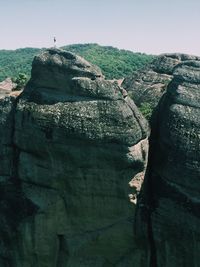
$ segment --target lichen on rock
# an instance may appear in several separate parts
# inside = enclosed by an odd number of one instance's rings
[[[5,240],[3,247],[7,254],[0,251],[0,266],[25,267],[38,266],[42,267],[115,266],[132,266],[132,262],[137,260],[137,250],[134,241],[134,217],[135,205],[131,204],[128,197],[132,190],[129,185],[129,181],[136,175],[144,170],[146,162],[148,145],[147,139],[149,131],[147,123],[131,99],[123,94],[123,89],[117,85],[104,79],[100,70],[83,59],[69,52],[51,48],[35,58],[32,67],[32,75],[22,94],[15,99],[12,111],[12,120],[7,122],[11,124],[10,136],[11,159],[8,167],[11,171],[7,179],[17,193],[17,197],[20,201],[17,206],[18,213],[21,208],[20,215],[14,223],[14,236],[10,237],[4,230]],[[6,219],[12,210],[9,206],[4,215]],[[5,195],[7,206],[11,205],[11,200]],[[1,131],[1,141],[6,132]]]
[[[122,85],[127,91],[130,97],[134,100],[135,104],[139,107],[143,114],[149,119],[151,116],[153,111],[156,107],[159,101],[167,89],[167,87],[170,82],[175,74],[175,70],[178,65],[180,69],[180,64],[181,62],[184,66],[184,62],[191,62],[195,61],[196,62],[200,62],[200,58],[196,56],[189,55],[185,54],[174,53],[170,54],[163,54],[155,58],[153,62],[146,66],[142,69],[135,72],[131,75],[125,78]],[[191,72],[192,71],[188,72],[188,77],[191,77]]]
[[[199,182],[200,172],[200,123],[199,119],[200,115],[200,66],[199,61],[194,61],[190,60],[179,64],[173,69],[173,78],[168,86],[167,91],[160,102],[152,120],[152,131],[150,139],[150,144],[149,157],[146,175],[144,181],[143,188],[140,194],[140,199],[138,207],[137,226],[140,233],[138,239],[145,240],[141,229],[146,229],[146,247],[143,242],[143,247],[149,254],[149,259],[144,266],[170,267],[183,266],[198,266],[199,262],[200,219],[199,212],[200,205],[199,190],[200,186]]]

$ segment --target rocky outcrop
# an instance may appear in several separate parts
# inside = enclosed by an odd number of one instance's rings
[[[137,215],[137,231],[139,240],[141,245],[148,254],[147,261],[143,266],[160,267],[175,267],[180,266],[185,267],[189,266],[194,267],[199,266],[200,242],[200,198],[199,194],[200,182],[200,123],[199,119],[200,115],[200,61],[186,61],[176,66],[173,71],[173,78],[171,82],[168,86],[167,92],[161,100],[157,111],[154,115],[150,141],[149,160],[143,188],[141,192]],[[146,237],[143,235],[146,231]]]
[[[134,217],[135,205],[129,202],[128,195],[133,192],[128,183],[133,177],[137,177],[137,186],[134,186],[134,178],[131,184],[136,192],[139,187],[138,173],[144,171],[146,161],[148,128],[147,123],[137,109],[133,102],[117,84],[104,80],[100,70],[74,54],[64,51],[51,48],[35,58],[33,62],[32,75],[23,93],[16,98],[12,96],[4,98],[0,101],[0,146],[1,150],[0,187],[1,197],[0,216],[1,234],[0,253],[0,267],[56,267],[132,266],[133,262],[139,263],[142,251],[138,250],[134,238]]]
[[[32,75],[22,94],[5,93],[0,100],[0,267],[107,267],[111,266],[122,267],[134,266],[139,267],[195,267],[199,265],[200,242],[199,193],[200,161],[200,62],[197,58],[184,55],[173,55],[160,57],[146,79],[150,82],[152,71],[160,79],[162,74],[168,77],[170,82],[153,115],[148,164],[143,185],[142,183],[145,169],[148,146],[148,125],[124,89],[115,82],[105,80],[100,70],[83,59],[71,53],[51,48],[35,58],[33,62]]]
[[[0,98],[4,98],[4,97],[9,95],[12,91],[16,89],[17,85],[17,84],[14,83],[11,78],[7,78],[7,79],[1,82],[0,83]]]
[[[143,107],[147,102],[153,110],[157,105],[160,99],[165,92],[169,83],[173,77],[173,72],[175,67],[182,62],[190,60],[200,60],[199,57],[183,54],[164,54],[159,56],[150,64],[143,69],[135,72],[130,76],[123,81],[122,85],[128,92],[130,96],[138,107]]]

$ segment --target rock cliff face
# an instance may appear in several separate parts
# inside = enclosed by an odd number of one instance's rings
[[[144,233],[146,232],[146,244],[141,244],[149,255],[144,266],[159,267],[175,267],[180,266],[185,267],[190,266],[194,267],[199,266],[200,244],[200,198],[199,194],[200,184],[200,97],[200,61],[187,61],[176,66],[173,71],[173,78],[168,87],[167,92],[160,101],[157,112],[154,115],[150,141],[149,160],[143,188],[141,192],[137,215],[137,227],[139,239],[145,241]]]
[[[169,83],[173,77],[173,72],[175,67],[182,62],[190,60],[200,60],[198,57],[184,54],[164,54],[159,56],[150,64],[143,69],[135,72],[129,77],[125,78],[122,85],[128,92],[131,97],[134,101],[137,106],[139,107],[148,102],[152,108],[156,107],[160,99],[165,92]]]
[[[6,92],[1,95],[0,104],[0,267],[151,267],[198,267],[200,250],[200,199],[199,195],[200,161],[200,62],[198,58],[184,55],[172,55],[159,58],[152,71],[158,75],[166,75],[170,82],[153,115],[148,164],[143,185],[142,183],[148,148],[148,128],[146,120],[142,117],[134,103],[127,95],[125,90],[114,83],[105,80],[100,70],[74,54],[56,49],[49,49],[34,59],[31,78],[23,92],[19,95]],[[139,200],[135,208],[137,191],[140,191]],[[131,195],[131,203],[127,197]]]
[[[134,216],[135,206],[129,202],[128,196],[134,189],[129,187],[129,181],[144,170],[146,160],[148,128],[146,121],[141,115],[132,101],[117,84],[104,80],[99,69],[73,54],[59,50],[51,49],[36,57],[33,63],[32,76],[23,93],[17,97],[13,96],[2,98],[0,102],[0,156],[1,160],[0,173],[0,236],[0,267],[57,267],[132,266],[133,262],[138,263],[143,252],[137,252],[137,247],[134,241]],[[136,190],[140,182],[137,177]],[[131,185],[134,186],[134,178]]]

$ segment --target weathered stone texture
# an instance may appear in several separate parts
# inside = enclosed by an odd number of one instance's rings
[[[176,66],[173,73],[173,80],[169,85],[166,94],[159,104],[158,109],[153,120],[152,131],[150,142],[149,160],[143,190],[138,208],[138,222],[144,225],[141,228],[145,229],[147,233],[147,241],[146,248],[149,253],[150,262],[143,266],[172,267],[182,266],[185,267],[189,266],[194,267],[199,266],[200,242],[200,214],[199,216],[200,204],[199,190],[200,186],[200,115],[200,65],[199,61],[187,61]]]
[[[149,158],[143,186],[142,182],[145,169],[148,146],[148,125],[133,102],[118,84],[105,80],[99,69],[73,54],[55,49],[51,49],[36,57],[33,63],[32,76],[22,94],[18,96],[11,95],[0,99],[0,238],[0,267],[126,267],[134,266],[139,267],[198,267],[200,250],[200,201],[199,194],[200,162],[200,62],[197,57],[178,54],[168,55],[158,58],[154,68],[141,75],[144,84],[152,85],[157,81],[163,86],[165,81],[169,82],[166,93],[162,97],[152,118]],[[140,191],[139,201],[136,207],[137,196]]]
[[[138,173],[143,172],[146,163],[148,127],[146,122],[131,99],[123,96],[123,90],[117,85],[103,79],[100,70],[74,54],[58,50],[48,50],[36,57],[33,63],[32,76],[24,91],[15,102],[13,120],[8,122],[12,127],[11,143],[12,147],[12,162],[9,166],[13,175],[9,177],[9,181],[18,193],[19,203],[15,211],[9,206],[5,213],[8,218],[8,213],[20,213],[16,220],[14,235],[10,237],[6,232],[7,243],[2,245],[10,252],[4,256],[0,250],[0,266],[23,267],[56,267],[132,266],[132,262],[140,261],[139,253],[134,242],[134,215],[135,205],[129,202],[128,196],[132,191],[128,182]],[[6,134],[1,128],[1,137]],[[6,204],[10,205],[12,200],[8,199]]]
[[[123,81],[122,85],[128,92],[130,96],[134,101],[137,106],[139,107],[146,103],[150,104],[150,106],[154,109],[157,105],[163,94],[166,92],[167,86],[172,79],[174,70],[176,66],[182,62],[188,61],[199,60],[199,57],[184,54],[180,54],[164,54],[159,56],[150,64],[143,69],[135,72],[130,76]]]

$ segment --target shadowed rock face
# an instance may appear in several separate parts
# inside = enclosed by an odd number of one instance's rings
[[[131,266],[133,262],[138,263],[143,252],[138,252],[134,239],[134,205],[129,202],[128,196],[132,191],[128,183],[136,175],[144,170],[146,160],[148,128],[147,123],[138,111],[132,100],[128,97],[124,97],[123,91],[117,84],[104,80],[99,69],[73,54],[55,49],[51,49],[36,57],[33,62],[32,76],[24,91],[17,99],[13,97],[5,98],[0,101],[0,135],[1,159],[0,178],[1,206],[0,210],[1,220],[0,267],[8,266],[15,267],[62,267]]]
[[[200,198],[199,194],[200,184],[200,110],[200,61],[187,61],[176,66],[173,72],[173,78],[168,87],[167,92],[161,100],[159,104],[158,109],[153,120],[152,131],[150,142],[149,160],[143,189],[140,198],[140,203],[138,207],[137,225],[141,240],[145,240],[142,230],[146,231],[147,235],[146,249],[149,253],[149,261],[145,266],[166,267],[189,266],[194,267],[199,266],[200,242]]]
[[[164,54],[159,56],[148,66],[141,70],[135,72],[130,76],[123,81],[122,85],[128,92],[130,96],[138,107],[142,106],[145,103],[149,103],[152,108],[156,107],[163,94],[166,92],[167,86],[173,77],[174,68],[180,63],[185,61],[200,60],[199,57],[183,54]]]
[[[148,165],[135,214],[135,196],[140,190],[146,163],[148,128],[147,123],[125,91],[115,83],[104,80],[100,70],[76,55],[61,50],[51,49],[36,57],[33,62],[32,76],[23,93],[19,96],[11,94],[0,99],[0,261],[0,267],[107,267],[111,266],[122,267],[189,267],[199,266],[200,240],[199,189],[200,167],[200,64],[198,58],[184,55],[165,55],[152,71],[158,75],[169,75],[171,81],[168,86],[166,94],[162,98],[152,119],[152,129]],[[150,82],[152,77],[149,71],[149,78],[145,77]],[[132,195],[130,203],[127,195]]]

